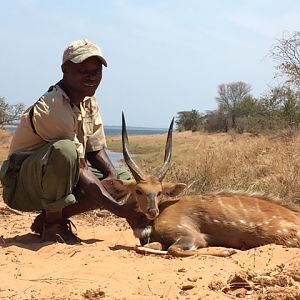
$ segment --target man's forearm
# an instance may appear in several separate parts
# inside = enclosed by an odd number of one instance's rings
[[[105,150],[106,149],[102,149],[102,150],[94,152],[91,152],[87,153],[87,158],[93,167],[100,171],[106,177],[117,178],[117,173],[112,163]]]
[[[122,208],[106,190],[96,176],[88,169],[80,169],[80,175],[78,185],[85,193],[87,197],[99,205],[99,208],[102,207],[108,210],[118,216],[123,217]]]

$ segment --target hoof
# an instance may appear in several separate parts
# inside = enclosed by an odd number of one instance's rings
[[[161,243],[157,242],[153,242],[151,243],[150,243],[143,245],[143,247],[155,250],[162,250],[163,248]]]
[[[226,256],[230,256],[237,253],[238,251],[235,249],[227,249],[223,251],[225,257]]]

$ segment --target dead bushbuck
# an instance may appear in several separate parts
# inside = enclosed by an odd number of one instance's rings
[[[128,140],[124,116],[122,116],[122,130],[123,152],[125,161],[136,180],[127,181],[113,180],[108,188],[112,194],[127,194],[127,202],[137,202],[137,210],[143,213],[127,220],[135,235],[145,247],[140,249],[149,252],[153,251],[147,249],[154,245],[159,251],[154,250],[153,252],[164,253],[180,256],[185,256],[197,254],[207,254],[221,256],[227,256],[237,252],[231,248],[244,250],[263,245],[273,243],[291,247],[300,247],[300,209],[288,206],[270,197],[238,192],[221,192],[213,194],[176,196],[186,188],[186,184],[163,183],[162,181],[169,167],[172,149],[172,133],[173,119],[169,129],[165,153],[165,159],[163,167],[156,176],[145,176],[132,159],[128,151]],[[162,195],[171,196],[176,198],[160,197]],[[225,247],[230,249],[221,249],[216,247]]]

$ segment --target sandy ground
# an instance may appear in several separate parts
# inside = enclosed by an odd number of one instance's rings
[[[0,201],[0,299],[138,299],[230,299],[238,297],[248,299],[300,299],[300,249],[284,248],[280,246],[270,245],[238,253],[228,258],[204,256],[181,258],[140,254],[136,253],[134,249],[138,242],[134,237],[131,230],[125,221],[114,217],[106,211],[98,211],[72,219],[76,225],[78,235],[83,239],[83,243],[79,245],[70,245],[55,243],[41,243],[39,237],[31,233],[29,228],[35,216],[32,212],[19,214],[7,208],[4,203]]]
[[[228,258],[201,256],[178,258],[135,253],[135,246],[139,244],[125,220],[116,218],[106,211],[98,211],[73,218],[79,236],[84,242],[79,245],[70,245],[55,243],[41,243],[40,238],[30,232],[30,226],[36,215],[32,213],[21,213],[10,210],[4,203],[0,195],[0,299],[14,299],[18,300],[33,299],[130,299],[134,300],[145,299],[231,299],[235,298],[254,299],[275,299],[300,300],[300,249],[285,248],[281,246],[270,245],[238,253]],[[8,152],[9,135],[1,135],[0,155]]]

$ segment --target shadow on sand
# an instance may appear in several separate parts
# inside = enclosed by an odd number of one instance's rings
[[[129,251],[127,252],[135,251],[135,247],[131,246],[120,245],[116,245],[108,248],[113,251],[124,250]]]
[[[29,233],[21,235],[17,235],[13,237],[6,238],[2,237],[0,237],[0,247],[3,248],[7,248],[11,246],[14,246],[22,248],[33,251],[37,251],[46,246],[57,243],[57,242],[52,241],[42,242],[40,236],[35,234]],[[92,244],[97,242],[101,242],[104,240],[96,239],[89,239],[85,240],[82,240],[82,242],[74,245],[78,245],[78,246],[86,244]]]

